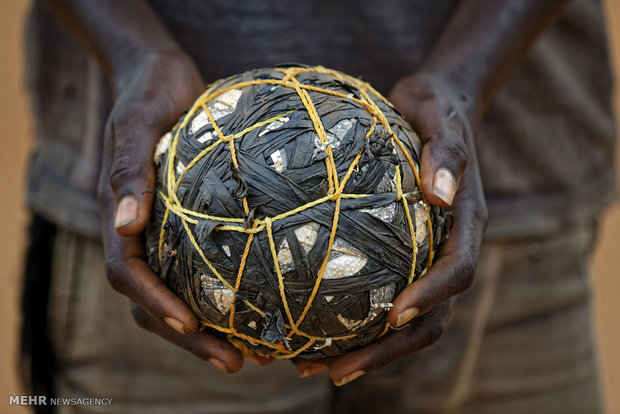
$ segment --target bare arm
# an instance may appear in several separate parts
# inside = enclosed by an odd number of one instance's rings
[[[570,0],[463,0],[420,67],[415,71],[442,77],[457,90],[468,98],[474,119],[480,119],[495,95],[509,76],[524,59],[534,43],[545,30],[552,25]]]
[[[132,73],[132,69],[148,56],[152,54],[170,52],[183,53],[180,47],[145,0],[134,0],[130,1],[112,0],[44,0],[47,5],[58,18],[96,59],[113,85],[116,86],[119,80]]]
[[[389,98],[409,121],[424,142],[421,166],[422,190],[432,204],[451,209],[455,220],[450,237],[442,247],[437,260],[429,272],[398,295],[388,316],[391,325],[406,328],[388,334],[372,345],[331,360],[295,362],[301,375],[310,375],[328,368],[335,384],[341,385],[434,343],[442,334],[455,296],[469,287],[472,283],[486,222],[487,212],[475,149],[475,133],[478,123],[493,97],[510,74],[522,61],[537,38],[556,18],[568,0],[462,0],[422,64],[410,75],[398,82]]]

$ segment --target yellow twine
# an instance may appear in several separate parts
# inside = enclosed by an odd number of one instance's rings
[[[234,300],[231,308],[228,327],[202,321],[203,325],[228,335],[229,341],[247,356],[255,352],[239,340],[262,345],[275,351],[265,355],[280,358],[294,358],[318,342],[345,340],[353,338],[356,334],[323,337],[310,335],[300,330],[300,326],[310,309],[319,289],[336,235],[341,200],[366,197],[371,194],[343,194],[346,183],[358,166],[363,150],[357,154],[340,182],[331,147],[321,120],[308,91],[334,96],[354,102],[368,111],[373,116],[373,123],[365,136],[370,137],[378,123],[387,129],[396,154],[396,146],[400,149],[415,178],[416,184],[420,188],[420,177],[416,166],[410,154],[391,128],[385,115],[369,95],[367,91],[391,107],[391,103],[367,83],[336,71],[317,66],[311,68],[297,67],[276,69],[284,75],[282,79],[262,79],[236,83],[225,88],[215,91],[221,82],[216,82],[199,97],[181,123],[175,127],[176,131],[168,147],[168,158],[164,169],[166,193],[159,193],[166,207],[161,226],[159,240],[159,260],[162,261],[162,249],[165,233],[165,225],[172,212],[180,218],[191,243],[212,273],[236,296],[241,283],[254,235],[266,230],[283,306],[288,322],[285,326],[290,330],[287,336],[289,339],[295,335],[306,338],[307,342],[297,350],[289,350],[282,344],[273,344],[238,332],[234,325],[236,307]],[[329,188],[328,195],[276,216],[262,219],[254,219],[249,229],[242,225],[247,219],[213,216],[183,208],[177,194],[183,176],[205,156],[221,144],[228,143],[232,163],[238,168],[234,141],[255,130],[295,111],[289,111],[259,122],[236,134],[224,135],[207,106],[208,102],[232,90],[267,84],[271,84],[294,89],[299,97],[310,118],[327,155],[325,162]],[[296,321],[293,316],[286,296],[285,285],[277,257],[277,252],[272,232],[272,223],[326,202],[334,202],[334,213],[326,255],[323,260],[313,287],[304,307]],[[216,231],[236,231],[248,234],[234,287],[223,277],[206,257],[187,224],[197,224],[199,218],[225,223],[216,227]],[[176,176],[174,164],[180,132],[200,108],[205,112],[219,139],[202,151]],[[296,76],[308,72],[328,73],[360,91],[360,98],[338,92],[300,83]],[[402,187],[402,176],[398,164],[395,173],[398,200],[402,201],[412,244],[412,263],[408,284],[413,282],[418,251],[415,235],[415,228]],[[428,264],[420,277],[426,273],[433,260],[433,233],[429,211],[427,218],[430,247]],[[264,313],[249,301],[242,300],[248,307],[264,317]],[[242,198],[244,212],[247,216],[250,210],[246,197]],[[392,329],[387,321],[380,336]]]

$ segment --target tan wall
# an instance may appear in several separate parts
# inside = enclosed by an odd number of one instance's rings
[[[32,136],[31,126],[22,86],[21,30],[24,16],[28,2],[24,0],[0,0],[0,84],[0,124],[2,128],[2,146],[0,152],[1,201],[0,206],[0,257],[2,288],[0,292],[0,324],[3,333],[0,338],[0,412],[5,412],[5,406],[8,402],[8,394],[19,394],[15,359],[18,336],[17,327],[18,320],[19,280],[21,257],[27,220],[23,200],[25,161]],[[610,413],[620,414],[620,332],[618,321],[620,302],[617,297],[620,292],[620,270],[616,260],[620,251],[620,205],[616,205],[606,216],[594,262],[596,294],[596,321],[599,333],[607,401]],[[616,73],[620,74],[620,0],[606,0],[613,36]],[[12,407],[10,412],[18,413],[26,411]]]
[[[28,412],[22,408],[8,407],[8,396],[19,393],[16,376],[16,353],[18,337],[18,304],[21,258],[27,219],[24,207],[23,198],[25,160],[32,136],[27,106],[22,87],[22,70],[21,35],[24,13],[29,2],[22,0],[0,0],[0,123],[2,130],[0,157],[0,185],[2,197],[0,199],[0,278],[3,286],[0,290],[0,325],[2,333],[0,337],[0,412],[23,413]]]
[[[595,276],[595,307],[596,323],[598,330],[607,405],[610,414],[620,414],[620,325],[618,319],[620,315],[620,302],[618,298],[620,291],[620,266],[618,262],[620,251],[620,203],[616,203],[614,207],[608,211],[604,219],[600,238],[595,252],[593,269]],[[620,0],[605,0],[609,23],[609,33],[611,38],[617,84],[616,89],[616,117],[620,122]],[[616,150],[617,170],[617,176],[620,183],[620,142]]]

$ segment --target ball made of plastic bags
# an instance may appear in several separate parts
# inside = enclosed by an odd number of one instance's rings
[[[409,125],[384,97],[363,81],[327,68],[291,65],[250,71],[214,83],[159,142],[154,155],[157,174],[157,185],[152,217],[147,230],[147,249],[150,266],[194,311],[205,328],[225,336],[246,355],[256,353],[277,358],[337,356],[374,341],[390,329],[386,316],[396,295],[427,272],[439,243],[446,237],[445,212],[428,204],[420,191],[419,168],[421,141]]]

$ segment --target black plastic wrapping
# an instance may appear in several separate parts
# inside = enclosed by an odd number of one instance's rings
[[[205,215],[243,219],[233,223],[194,217],[196,223],[190,223],[171,211],[162,227],[166,211],[166,199],[170,199],[169,166],[174,167],[174,180],[201,151],[219,140],[210,121],[196,129],[192,122],[203,110],[191,111],[182,118],[156,154],[157,176],[157,195],[147,235],[147,247],[150,265],[176,294],[183,298],[203,321],[243,350],[283,358],[294,356],[313,358],[338,355],[367,344],[386,332],[386,314],[392,297],[408,285],[413,257],[413,239],[418,236],[414,281],[428,268],[432,229],[433,251],[446,236],[444,212],[426,204],[418,190],[414,173],[386,127],[377,122],[371,135],[366,135],[376,122],[372,115],[359,101],[368,95],[383,113],[391,128],[418,168],[421,143],[406,121],[382,98],[360,81],[322,68],[308,68],[295,76],[299,83],[340,93],[343,97],[307,90],[328,134],[339,181],[343,178],[357,155],[361,156],[344,188],[343,194],[365,194],[363,198],[341,198],[335,242],[330,258],[346,265],[341,272],[334,264],[325,273],[311,307],[298,329],[307,336],[292,333],[283,303],[267,230],[254,233],[238,291],[234,294],[220,282],[198,252],[186,230],[190,231],[208,261],[231,286],[235,285],[249,234],[221,229],[224,225],[250,229],[264,223],[265,217],[274,217],[326,196],[329,190],[326,168],[326,145],[321,143],[308,112],[294,88],[270,83],[238,88],[236,105],[224,108],[216,122],[224,136],[235,134],[270,118],[278,117],[276,121],[259,127],[234,140],[237,167],[232,159],[228,141],[217,145],[184,173],[176,192],[182,207]],[[300,316],[308,300],[327,250],[336,204],[333,199],[272,222],[273,241],[279,257],[287,304],[295,321]],[[218,82],[210,91],[211,95],[240,82],[262,79],[284,79],[286,67],[250,71]],[[398,197],[396,169],[401,172],[403,199]],[[214,116],[222,105],[207,96]],[[352,275],[345,272],[349,262],[362,267]],[[230,306],[234,295],[234,322],[230,327]],[[403,198],[407,200],[411,219],[407,219]],[[171,144],[175,147],[174,161],[169,162]],[[412,238],[409,222],[417,228]],[[247,200],[248,212],[244,212],[243,197]],[[384,298],[379,305],[370,298]],[[300,235],[310,235],[304,242],[299,240]]]

